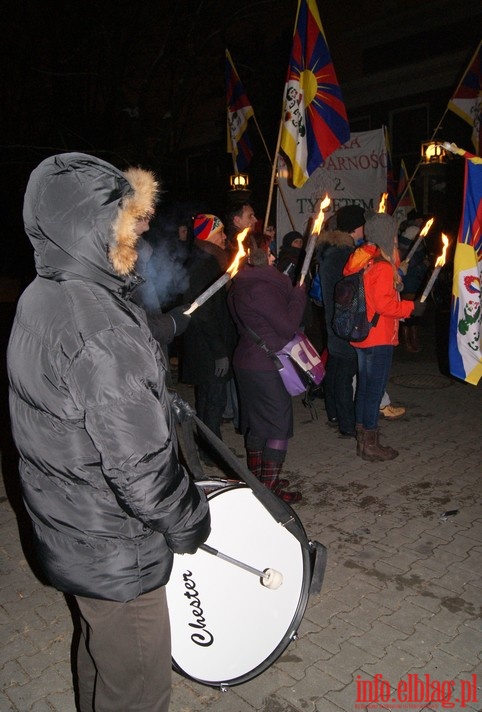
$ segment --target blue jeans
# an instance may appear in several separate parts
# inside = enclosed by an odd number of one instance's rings
[[[365,348],[356,348],[358,364],[357,388],[355,402],[356,422],[368,430],[375,430],[378,426],[379,410],[381,401],[387,385],[393,354],[393,346],[384,345]]]

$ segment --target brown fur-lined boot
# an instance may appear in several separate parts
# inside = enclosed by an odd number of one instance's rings
[[[394,448],[381,446],[379,442],[379,429],[372,430],[364,430],[363,450],[361,455],[362,459],[373,462],[380,461],[388,461],[396,458],[399,453]]]

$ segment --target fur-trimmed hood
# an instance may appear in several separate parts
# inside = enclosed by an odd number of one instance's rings
[[[153,214],[159,191],[159,186],[153,174],[138,168],[130,168],[124,173],[101,159],[83,153],[66,153],[47,158],[31,173],[24,200],[24,223],[26,232],[34,248],[36,269],[40,276],[58,281],[69,279],[87,279],[120,290],[134,272],[137,257],[136,244],[139,238],[135,231],[137,218]]]
[[[349,233],[338,230],[322,230],[317,240],[317,247],[332,245],[336,247],[342,247],[346,246],[354,249],[355,245],[353,240]]]

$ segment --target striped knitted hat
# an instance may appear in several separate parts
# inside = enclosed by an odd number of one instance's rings
[[[206,240],[214,233],[223,230],[224,226],[221,220],[213,214],[199,214],[194,217],[193,229],[195,238],[202,240]]]

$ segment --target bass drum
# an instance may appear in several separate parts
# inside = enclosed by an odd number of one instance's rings
[[[308,602],[311,574],[309,546],[301,522],[298,527],[305,538],[303,543],[275,520],[246,485],[222,480],[196,482],[207,494],[211,512],[212,530],[206,544],[219,552],[261,572],[269,568],[282,575],[282,583],[276,573],[277,587],[268,588],[264,578],[231,562],[200,549],[193,555],[175,555],[172,574],[166,588],[171,621],[173,667],[177,672],[202,684],[222,689],[248,681],[263,672],[279,657],[296,635]],[[293,510],[286,504],[287,518],[299,521]]]

